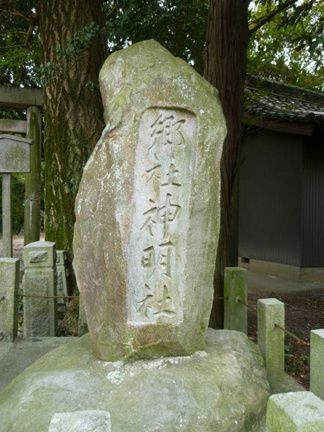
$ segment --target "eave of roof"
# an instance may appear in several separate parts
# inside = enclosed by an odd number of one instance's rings
[[[249,117],[267,119],[278,121],[324,125],[324,94],[315,92],[284,84],[259,78],[254,76],[249,75],[246,80],[245,93],[245,112]]]

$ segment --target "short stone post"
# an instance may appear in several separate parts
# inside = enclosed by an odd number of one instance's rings
[[[25,271],[23,283],[24,296],[24,337],[45,336],[55,336],[57,319],[56,312],[56,299],[52,297],[56,296],[56,260],[55,243],[51,242],[40,242],[32,243],[24,247],[23,255],[25,264]]]
[[[18,301],[17,297],[19,285],[19,259],[11,258],[0,258],[0,340],[12,341],[16,338],[18,329]]]
[[[324,400],[324,329],[320,329],[311,331],[311,337],[310,360],[310,389],[315,395]]]
[[[274,298],[258,300],[257,308],[258,342],[259,347],[264,358],[269,382],[272,388],[275,387],[279,380],[281,380],[284,373],[285,360],[284,353],[284,347],[285,337],[284,332],[275,325],[277,324],[284,328],[285,323],[284,312],[284,303]]]
[[[312,392],[302,391],[300,392],[292,392],[272,395],[269,399],[267,407],[266,424],[267,428],[267,432],[324,432],[324,402],[313,394]]]
[[[247,334],[247,273],[246,269],[238,267],[226,267],[224,275],[224,328],[227,329],[240,331]]]

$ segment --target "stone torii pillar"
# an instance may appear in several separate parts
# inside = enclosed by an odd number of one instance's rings
[[[3,187],[2,194],[2,210],[3,256],[8,257],[12,257],[12,227],[11,204],[11,174],[15,172],[28,173],[30,170],[30,147],[32,143],[31,139],[19,137],[20,136],[2,134],[0,137],[0,172],[2,175],[2,183]]]

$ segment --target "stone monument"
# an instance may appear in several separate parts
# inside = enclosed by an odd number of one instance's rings
[[[213,278],[219,227],[220,163],[223,142],[226,132],[225,123],[216,90],[182,60],[174,57],[154,41],[142,42],[142,49],[136,48],[120,51],[117,56],[110,56],[101,70],[100,81],[107,125],[95,150],[85,167],[76,202],[76,220],[74,240],[74,264],[79,288],[83,297],[94,353],[103,360],[173,355],[187,355],[204,347],[213,295]]]
[[[76,219],[74,245],[76,274],[87,317],[90,333],[51,352],[33,364],[0,393],[1,432],[49,431],[156,432],[263,432],[265,410],[269,389],[262,357],[256,345],[240,332],[207,330],[213,291],[213,276],[219,225],[219,165],[225,130],[224,121],[216,91],[186,63],[174,57],[154,41],[145,41],[111,55],[103,66],[100,79],[107,125],[84,171],[76,204]]]

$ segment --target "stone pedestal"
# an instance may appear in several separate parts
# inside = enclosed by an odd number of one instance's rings
[[[0,393],[0,406],[1,432],[47,431],[52,420],[57,419],[50,432],[84,431],[89,429],[72,429],[77,419],[88,417],[89,409],[110,412],[111,432],[261,432],[264,419],[269,390],[262,358],[258,349],[243,333],[232,331],[222,331],[208,330],[205,350],[183,357],[169,357],[131,362],[108,362],[100,361],[92,355],[88,335],[81,338],[77,338],[43,357],[26,370],[9,386]]]
[[[56,328],[56,299],[54,298],[56,295],[56,260],[55,243],[49,242],[33,242],[24,247],[23,257],[25,265],[25,272],[23,282],[24,304],[24,337],[45,336],[55,336]]]
[[[13,341],[17,335],[18,325],[18,299],[17,297],[19,285],[19,259],[11,258],[0,258],[0,341]]]

